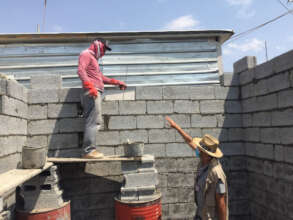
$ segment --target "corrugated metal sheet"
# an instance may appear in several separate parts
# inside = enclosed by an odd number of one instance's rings
[[[186,37],[175,38],[171,35],[165,39],[159,38],[152,38],[140,36],[136,39],[130,39],[126,36],[116,38],[111,40],[112,52],[108,52],[100,61],[102,72],[107,76],[116,78],[125,81],[129,86],[150,85],[198,84],[201,83],[215,83],[219,82],[221,51],[220,45],[216,37],[212,38],[203,36],[196,38],[196,35],[191,38],[187,33]],[[52,38],[42,43],[27,43],[20,40],[18,43],[5,41],[1,45],[1,35],[0,38],[0,72],[10,75],[14,75],[18,80],[28,86],[30,76],[42,74],[60,74],[63,78],[63,86],[68,87],[80,87],[80,82],[77,76],[78,54],[89,46],[89,39],[83,39],[87,42],[65,42],[55,42]]]

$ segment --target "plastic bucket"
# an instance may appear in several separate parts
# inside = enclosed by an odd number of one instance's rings
[[[131,157],[142,156],[143,154],[144,147],[144,143],[142,142],[135,142],[131,143],[125,143],[123,144],[124,150],[124,155],[127,157]]]

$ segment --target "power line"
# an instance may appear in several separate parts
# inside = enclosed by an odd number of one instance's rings
[[[277,0],[287,11],[291,11],[290,10],[283,2],[280,1],[282,0]],[[292,10],[291,12],[292,16],[293,16]]]
[[[293,12],[293,9],[288,10],[288,11],[268,21],[257,26],[240,33],[233,36],[227,41],[225,43],[229,42],[230,43],[232,41],[236,40],[245,35],[250,33],[263,27],[273,22],[278,20],[283,17]]]

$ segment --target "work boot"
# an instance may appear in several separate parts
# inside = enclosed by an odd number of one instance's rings
[[[101,153],[95,150],[94,150],[89,153],[84,155],[83,158],[86,159],[96,159],[103,158],[104,157],[103,153]]]

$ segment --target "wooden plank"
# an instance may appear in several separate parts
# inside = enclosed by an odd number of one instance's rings
[[[116,155],[112,155],[114,156],[106,156],[102,158],[98,159],[93,159],[75,158],[58,158],[54,157],[48,158],[48,161],[55,163],[82,163],[95,162],[120,161],[140,161],[141,159],[141,157],[124,157]]]
[[[43,171],[47,169],[53,165],[53,163],[48,161],[42,169],[14,169],[9,171],[2,174],[0,174],[0,196],[15,188],[23,183],[37,175]]]

